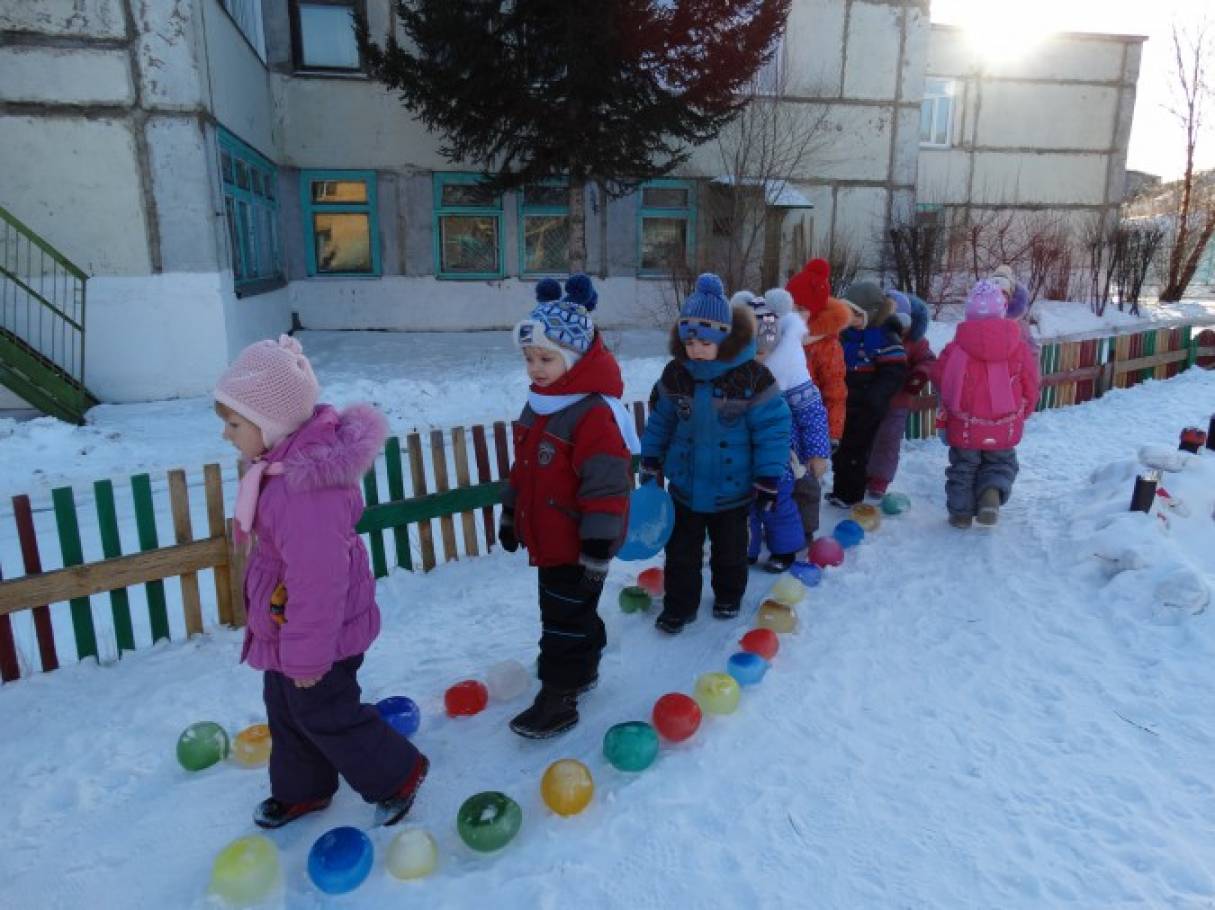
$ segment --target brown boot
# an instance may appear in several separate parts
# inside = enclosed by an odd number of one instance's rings
[[[977,514],[977,523],[984,526],[994,526],[998,521],[1001,499],[999,491],[994,488],[987,488],[979,495]]]
[[[948,520],[951,527],[959,529],[970,529],[973,519],[971,515],[955,514],[951,513]]]

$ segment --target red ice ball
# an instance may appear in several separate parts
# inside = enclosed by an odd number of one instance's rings
[[[821,568],[839,566],[844,562],[844,549],[838,541],[831,537],[820,537],[814,541],[809,550],[809,557],[810,561]]]
[[[663,738],[672,742],[680,742],[692,736],[698,728],[702,717],[700,706],[690,696],[680,693],[669,693],[659,698],[655,704],[652,715],[653,725]]]
[[[657,598],[663,596],[665,583],[664,578],[664,570],[660,567],[653,567],[643,571],[639,574],[637,582],[638,586],[643,588],[653,597]]]
[[[775,632],[767,628],[757,628],[748,632],[740,639],[739,643],[743,650],[757,655],[770,662],[779,650],[779,638]]]
[[[479,713],[485,708],[488,702],[488,689],[484,684],[476,680],[465,680],[453,685],[445,691],[444,700],[447,714],[452,717],[461,716],[471,716]]]

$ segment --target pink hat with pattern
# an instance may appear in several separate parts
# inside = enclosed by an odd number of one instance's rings
[[[1001,288],[994,282],[987,280],[981,280],[974,285],[970,293],[965,308],[965,319],[1003,318],[1007,312],[1008,299]]]
[[[214,398],[260,428],[265,445],[269,449],[303,425],[312,415],[319,396],[319,384],[298,340],[282,334],[277,341],[263,340],[246,347],[219,379],[214,390]]]

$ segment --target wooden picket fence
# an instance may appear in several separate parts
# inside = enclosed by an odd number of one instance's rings
[[[27,655],[25,672],[54,670],[61,665],[52,608],[66,603],[76,660],[100,657],[93,596],[108,595],[109,623],[117,656],[137,648],[137,639],[154,643],[170,639],[173,624],[187,637],[206,631],[200,573],[209,573],[214,595],[214,617],[220,626],[243,626],[243,553],[233,543],[220,466],[211,463],[202,469],[207,535],[194,537],[186,471],[168,471],[166,486],[173,542],[161,545],[152,480],[146,473],[130,478],[130,503],[121,514],[133,520],[139,552],[122,555],[120,511],[112,480],[96,481],[92,490],[100,552],[86,562],[75,494],[70,486],[54,489],[51,498],[62,568],[44,571],[41,558],[47,542],[38,540],[29,496],[19,495],[11,500],[25,574],[5,581],[0,567],[0,679],[8,683],[23,675],[11,615],[30,611],[39,667]],[[357,529],[366,538],[374,575],[384,578],[392,568],[431,570],[440,562],[475,557],[495,547],[498,506],[513,456],[508,425],[500,421],[491,425],[432,430],[388,439],[381,457],[363,480],[366,509]],[[1182,326],[1139,333],[1048,344],[1041,349],[1043,387],[1038,409],[1062,407],[1098,398],[1109,388],[1124,388],[1151,378],[1167,378],[1194,364],[1215,366],[1215,331],[1207,330],[1192,339],[1192,327]],[[929,439],[935,435],[936,395],[922,395],[908,416],[907,439]],[[148,617],[137,633],[130,592],[141,587]],[[166,581],[178,583],[182,616],[171,621]],[[630,405],[639,434],[647,418],[645,403]]]

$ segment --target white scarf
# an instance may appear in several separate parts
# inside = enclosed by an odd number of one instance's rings
[[[600,394],[602,398],[609,406],[625,443],[633,455],[640,454],[641,446],[632,416],[618,397]],[[548,416],[578,402],[587,397],[589,393],[558,395],[545,395],[529,390],[528,403],[534,412],[543,416]]]

